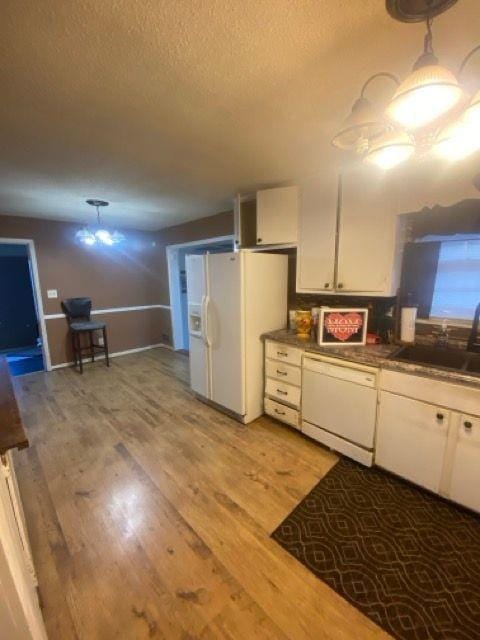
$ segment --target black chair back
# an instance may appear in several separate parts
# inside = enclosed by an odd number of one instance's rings
[[[79,297],[77,298],[71,298],[67,299],[62,302],[62,307],[69,321],[76,320],[85,320],[89,321],[91,313],[92,303],[91,299],[86,297]]]

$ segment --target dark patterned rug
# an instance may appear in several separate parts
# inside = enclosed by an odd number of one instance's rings
[[[377,469],[368,469],[342,458],[271,535],[275,540],[332,588],[394,637],[403,640],[480,640],[480,518],[466,511]]]

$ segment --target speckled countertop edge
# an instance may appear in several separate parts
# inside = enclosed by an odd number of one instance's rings
[[[472,375],[463,372],[389,359],[390,355],[398,349],[400,345],[390,345],[342,346],[330,347],[320,346],[316,342],[302,340],[293,332],[283,329],[262,334],[262,340],[271,340],[290,345],[310,353],[317,353],[348,361],[411,374],[431,378],[441,381],[471,386],[480,389],[480,376]]]

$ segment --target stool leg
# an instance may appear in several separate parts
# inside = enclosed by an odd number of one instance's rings
[[[90,352],[92,363],[94,362],[94,357],[93,338],[93,331],[89,331],[89,338]]]
[[[105,354],[106,364],[109,368],[109,356],[108,343],[107,339],[106,327],[102,328],[104,346]]]
[[[77,331],[77,340],[78,352],[79,362],[80,374],[83,374],[83,363],[81,345],[81,333]]]
[[[77,365],[77,354],[76,349],[75,332],[71,331],[71,342],[72,350],[74,361],[74,366],[76,369]]]

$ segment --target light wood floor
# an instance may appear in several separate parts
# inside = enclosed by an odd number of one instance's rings
[[[83,377],[68,369],[18,378],[16,386],[32,446],[14,456],[37,568],[46,626],[51,640],[163,639],[171,640],[256,639],[352,639],[388,638],[383,632],[296,561],[268,536],[335,461],[335,456],[291,430],[265,417],[245,427],[193,398],[187,384],[188,358],[162,348],[113,360],[109,370],[101,363],[86,367]]]

